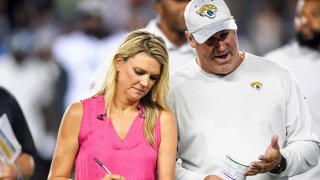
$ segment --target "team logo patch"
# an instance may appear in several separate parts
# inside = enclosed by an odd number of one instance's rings
[[[264,85],[260,82],[253,82],[249,84],[251,85],[251,87],[255,88],[257,90],[261,90],[263,86]]]
[[[211,18],[211,19],[216,17],[216,12],[218,11],[217,7],[211,4],[207,4],[205,5],[204,5],[201,7],[196,11],[200,16],[207,17]]]

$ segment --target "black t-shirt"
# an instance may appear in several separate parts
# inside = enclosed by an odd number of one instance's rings
[[[36,152],[34,142],[27,124],[23,113],[18,103],[14,97],[7,91],[4,88],[0,87],[0,118],[5,113],[8,117],[9,121],[11,125],[15,135],[22,148],[22,152],[27,153],[33,156],[34,156]]]

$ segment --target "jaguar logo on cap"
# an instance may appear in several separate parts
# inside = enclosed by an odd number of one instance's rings
[[[213,18],[216,16],[216,12],[218,11],[217,7],[211,4],[208,4],[204,5],[196,11],[200,16],[208,17],[212,19]]]

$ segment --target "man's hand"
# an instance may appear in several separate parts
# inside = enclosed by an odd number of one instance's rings
[[[258,157],[259,161],[255,161],[251,163],[251,165],[248,169],[245,174],[247,176],[254,176],[254,175],[263,173],[270,172],[273,168],[279,164],[281,160],[281,156],[279,147],[278,142],[279,137],[275,135],[275,136],[272,137],[271,142],[271,143],[266,150],[265,154]]]
[[[206,179],[203,180],[223,180],[223,179],[215,175],[210,175],[204,178]]]

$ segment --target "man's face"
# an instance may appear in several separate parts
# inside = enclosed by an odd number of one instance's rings
[[[295,24],[297,39],[300,44],[315,49],[319,49],[320,47],[320,0],[300,0],[298,3],[295,18]]]
[[[184,19],[184,10],[186,6],[190,0],[160,0],[157,5],[158,6],[158,12],[161,17],[167,24],[169,28],[173,31],[181,32],[183,35],[186,28],[186,27]]]
[[[208,73],[213,74],[226,75],[232,72],[241,64],[242,60],[239,55],[238,41],[236,31],[232,30],[224,30],[216,33],[212,36],[205,42],[201,44],[197,43],[187,31],[186,34],[189,44],[196,50],[197,54],[197,59],[199,66],[200,64],[201,69]]]

